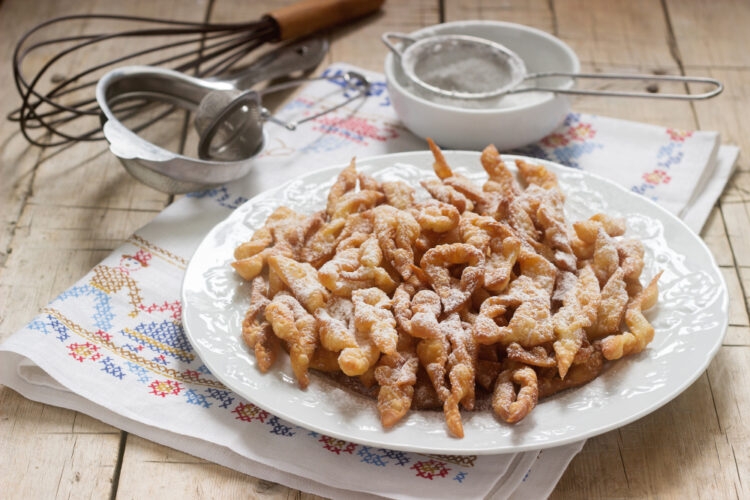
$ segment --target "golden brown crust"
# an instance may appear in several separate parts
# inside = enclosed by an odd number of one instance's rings
[[[461,438],[465,432],[461,412],[474,410],[477,398],[484,398],[503,422],[518,423],[533,410],[539,398],[591,381],[601,373],[604,362],[642,351],[654,337],[654,329],[642,313],[658,300],[657,277],[645,288],[639,283],[645,260],[642,242],[624,237],[625,221],[602,213],[572,224],[565,219],[564,197],[554,174],[538,163],[516,161],[521,184],[492,145],[483,150],[480,161],[489,178],[481,187],[452,168],[436,144],[429,140],[437,178],[420,182],[431,198],[416,194],[414,187],[400,181],[384,182],[356,170],[354,161],[340,173],[329,193],[325,210],[306,217],[282,206],[274,211],[260,229],[235,249],[233,265],[240,277],[252,281],[249,307],[242,325],[242,339],[254,351],[259,371],[267,372],[283,346],[289,353],[294,373],[302,389],[310,383],[309,369],[330,373],[376,399],[382,427],[393,427],[412,409],[443,409],[448,433]]]

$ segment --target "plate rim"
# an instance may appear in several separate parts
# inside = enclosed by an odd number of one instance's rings
[[[726,281],[708,244],[681,219],[650,199],[632,192],[619,184],[599,174],[573,168],[550,160],[514,154],[500,154],[504,161],[523,160],[575,171],[610,185],[626,195],[637,197],[651,205],[663,216],[675,222],[692,236],[709,258],[707,263],[718,280],[719,288],[723,295],[720,307],[725,313],[718,329],[720,333],[701,364],[697,365],[692,375],[684,379],[657,403],[623,418],[572,436],[553,441],[515,445],[501,450],[494,448],[478,448],[462,451],[451,448],[432,447],[428,445],[416,446],[391,442],[385,446],[381,442],[311,425],[302,418],[287,414],[280,414],[278,410],[257,402],[236,390],[210,362],[200,356],[202,346],[194,337],[185,319],[188,308],[186,297],[186,283],[191,267],[195,265],[194,257],[213,233],[245,205],[271,197],[271,192],[279,192],[297,181],[299,177],[294,177],[283,183],[254,195],[213,226],[203,237],[191,256],[181,283],[180,297],[183,304],[181,319],[185,335],[213,376],[229,389],[258,407],[305,429],[324,433],[331,437],[367,446],[385,447],[389,449],[418,453],[464,455],[495,455],[534,451],[562,446],[588,439],[625,426],[663,407],[685,391],[704,373],[718,352],[728,331],[729,319],[729,294]],[[402,158],[431,155],[429,149],[369,156],[357,160],[358,165],[373,161],[389,160],[406,163]],[[311,170],[300,177],[312,176],[327,170],[336,171],[347,167],[349,163],[336,163]],[[469,154],[479,159],[482,152],[467,150],[443,150],[446,159],[455,154]]]

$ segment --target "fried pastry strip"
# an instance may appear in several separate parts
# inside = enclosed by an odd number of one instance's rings
[[[323,219],[322,213],[314,214],[308,218],[286,207],[278,207],[267,219],[264,226],[255,232],[251,240],[238,246],[234,252],[235,261],[232,265],[239,275],[249,281],[261,273],[272,255],[277,254],[293,258],[300,252],[306,240],[312,232],[322,225]]]
[[[566,374],[585,338],[584,328],[589,327],[595,321],[600,301],[600,293],[598,281],[590,265],[580,269],[577,283],[566,295],[563,300],[563,306],[553,317],[554,328],[557,339],[553,345],[555,351],[560,377],[564,379]]]
[[[641,352],[653,339],[654,329],[642,313],[642,312],[654,306],[658,299],[658,280],[663,273],[659,272],[653,279],[648,286],[641,291],[629,304],[625,314],[625,321],[630,331],[604,338],[601,342],[602,353],[607,360],[615,360],[627,355]]]
[[[612,217],[604,214],[596,214],[586,220],[573,223],[575,237],[571,237],[571,246],[578,259],[588,259],[592,258],[595,244],[599,229],[603,228],[606,233],[611,237],[615,237],[624,234],[625,230],[625,219]]]
[[[506,351],[507,359],[528,365],[546,368],[556,367],[556,362],[555,358],[549,355],[543,346],[537,346],[526,350],[517,343],[512,343],[507,346]]]
[[[414,189],[403,181],[395,181],[393,182],[384,182],[381,186],[386,198],[386,203],[400,210],[406,210],[413,204],[414,196]]]
[[[318,343],[318,335],[317,322],[293,296],[286,292],[279,292],[266,307],[265,316],[277,337],[287,342],[290,350],[290,359],[294,373],[300,387],[304,389],[309,385],[308,369]]]
[[[330,301],[327,308],[320,308],[315,311],[314,315],[318,322],[319,326],[319,336],[321,345],[325,348],[333,352],[339,352],[344,349],[350,347],[357,347],[354,322],[354,306],[351,300],[341,297],[333,297]]]
[[[475,209],[482,214],[495,212],[499,201],[494,193],[485,192],[481,189],[465,176],[454,173],[448,165],[442,152],[438,146],[428,137],[427,141],[435,159],[433,166],[435,172],[444,185],[448,186],[465,197],[473,204],[474,208],[466,208],[469,210]]]
[[[451,186],[447,185],[436,179],[430,179],[419,182],[436,200],[453,205],[460,213],[464,213],[466,211],[470,211],[474,209],[474,204],[464,195]]]
[[[411,301],[411,306],[412,316],[410,322],[410,334],[415,337],[424,339],[435,338],[440,335],[438,318],[441,312],[441,302],[439,297],[433,290],[423,290],[416,293]]]
[[[294,296],[302,303],[309,312],[313,312],[317,309],[324,306],[329,296],[329,292],[319,282],[317,278],[318,274],[314,267],[307,263],[301,263],[280,255],[274,255],[268,258],[269,265],[291,291]]]
[[[450,343],[447,337],[447,332],[453,328],[461,328],[460,319],[456,314],[448,317],[450,321],[447,320],[442,322],[436,332],[436,336],[420,340],[417,345],[417,355],[431,382],[440,401],[444,403],[450,394],[446,381],[447,370],[446,365],[449,357],[450,349]]]
[[[419,364],[412,339],[407,334],[400,334],[397,351],[392,354],[382,356],[374,372],[374,376],[380,387],[378,393],[377,407],[379,411],[382,425],[387,428],[396,424],[407,412],[411,406],[414,393],[414,386],[417,380],[417,371]]]
[[[507,369],[500,373],[497,378],[492,398],[492,407],[496,414],[508,423],[516,423],[523,419],[536,405],[539,395],[537,376],[535,371],[531,367],[523,366],[524,367]],[[521,387],[517,394],[514,384]]]
[[[617,332],[621,323],[629,299],[624,279],[624,271],[619,267],[610,277],[606,284],[601,291],[601,298],[595,322],[586,330],[589,340],[597,339],[610,334]]]
[[[359,186],[361,190],[383,191],[382,184],[369,175],[360,172],[358,175]]]
[[[413,247],[420,232],[419,224],[409,212],[386,205],[378,206],[373,212],[374,216],[374,229],[381,248],[386,258],[389,262],[406,281],[410,278],[412,271],[411,267],[414,263],[414,256]]]
[[[629,297],[634,297],[642,291],[642,286],[640,282],[640,277],[644,264],[644,250],[643,245],[639,240],[631,239],[624,239],[617,243],[617,251],[619,258],[619,264],[623,271]]]
[[[356,186],[358,177],[355,165],[356,163],[356,158],[352,158],[349,166],[340,173],[328,193],[326,211],[329,217],[333,216],[338,201],[347,193],[354,190]]]
[[[485,263],[484,284],[485,289],[492,292],[502,292],[508,285],[510,281],[512,270],[520,254],[521,246],[521,242],[516,238],[511,236],[500,241],[498,237],[490,241],[490,253]]]
[[[619,263],[618,252],[614,242],[603,228],[599,228],[594,246],[594,251],[592,259],[592,266],[595,274],[601,286],[604,286],[618,267]]]
[[[322,265],[318,271],[318,280],[335,295],[349,297],[355,289],[369,288],[376,286],[389,293],[394,291],[397,284],[385,269],[381,267],[383,259],[383,255],[378,240],[374,235],[370,235],[358,248],[348,248],[338,251],[331,260]]]
[[[373,287],[365,289],[355,290],[352,294],[352,301],[354,305],[354,323],[357,330],[366,334],[383,354],[395,354],[399,335],[396,330],[396,321],[391,311],[392,301],[381,289]]]
[[[303,261],[311,264],[315,267],[319,267],[331,258],[334,253],[339,242],[341,241],[342,233],[346,224],[346,219],[335,219],[323,225],[316,233],[314,233],[301,251],[300,255]]]
[[[270,301],[268,297],[268,285],[263,277],[258,276],[252,282],[250,304],[242,324],[242,337],[249,348],[253,349],[257,362],[257,366],[262,373],[266,373],[274,362],[280,349],[278,338],[274,335],[270,324],[265,319],[265,310]]]
[[[458,227],[461,218],[457,209],[452,205],[433,199],[423,202],[421,202],[413,205],[410,211],[418,223],[422,231],[430,231],[436,233],[444,233],[452,230]]]
[[[444,313],[449,314],[456,311],[466,303],[477,288],[482,284],[484,272],[483,267],[485,258],[481,251],[471,245],[458,243],[449,245],[439,245],[427,251],[421,260],[421,266],[428,278],[433,288],[440,297],[443,305]],[[448,267],[459,264],[465,264],[460,280],[452,277]]]
[[[554,251],[553,256],[553,262],[561,269],[572,272],[576,271],[576,257],[573,252],[570,242],[570,231],[565,221],[565,217],[563,208],[564,198],[558,189],[549,189],[540,203],[536,213],[536,219],[539,226],[543,231],[545,244]]]
[[[521,190],[514,176],[506,166],[494,145],[490,145],[483,150],[481,155],[480,162],[490,178],[483,187],[484,191],[488,191],[500,193],[506,198],[510,200],[521,194]]]
[[[382,192],[371,190],[363,190],[355,192],[349,192],[342,196],[335,205],[333,213],[330,218],[334,219],[345,218],[350,215],[363,212],[367,210],[371,209],[384,200],[385,196]]]
[[[566,389],[580,386],[596,378],[601,372],[604,359],[601,352],[594,351],[587,359],[584,363],[573,365],[568,372],[565,379],[560,378],[558,373],[555,371],[550,372],[550,376],[540,376],[538,380],[539,388],[539,397],[544,398]]]
[[[444,412],[448,428],[452,434],[458,437],[464,437],[463,427],[458,403],[468,410],[472,410],[474,406],[475,394],[475,381],[477,358],[477,347],[470,330],[464,329],[457,313],[453,313],[441,324],[451,345],[451,352],[447,359],[448,373],[450,384],[450,393],[444,403]]]
[[[529,185],[537,185],[545,189],[559,189],[556,175],[552,172],[542,165],[529,163],[522,160],[516,160],[516,164],[519,170],[519,173],[523,180]]]
[[[474,325],[474,336],[480,344],[492,344],[498,342],[506,345],[515,342],[525,347],[532,347],[555,339],[551,319],[551,305],[550,296],[553,289],[557,272],[554,266],[543,257],[523,248],[519,256],[521,275],[512,281],[504,293],[485,300],[480,309],[480,313]],[[496,319],[504,314],[511,306],[516,308],[507,326],[498,325]]]

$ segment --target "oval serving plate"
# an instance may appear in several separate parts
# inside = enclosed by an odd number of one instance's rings
[[[644,283],[662,269],[659,304],[645,314],[657,331],[654,340],[643,353],[606,364],[604,372],[590,384],[545,399],[519,424],[509,425],[496,418],[492,412],[462,412],[466,437],[459,439],[448,436],[442,412],[412,411],[390,431],[381,427],[375,401],[347,390],[323,375],[312,372],[309,388],[299,390],[286,354],[279,357],[269,373],[263,374],[255,367],[255,358],[241,339],[241,323],[249,301],[249,284],[237,276],[230,265],[234,248],[250,236],[280,204],[306,214],[324,208],[327,193],[342,165],[315,171],[252,198],[209,232],[188,264],[182,290],[184,328],[192,344],[211,372],[231,390],[267,411],[303,427],[340,439],[384,448],[435,454],[500,454],[552,447],[591,437],[619,427],[647,415],[680,394],[705,370],[720,345],[728,325],[728,289],[707,247],[684,223],[651,201],[602,178],[542,160],[523,158],[528,161],[543,164],[556,173],[566,198],[565,207],[569,221],[584,219],[598,212],[627,218],[627,235],[641,238],[645,247]],[[427,151],[378,156],[358,161],[358,169],[380,180],[402,180],[418,187],[418,180],[434,178],[431,153]],[[476,152],[448,151],[444,154],[453,169],[480,183],[487,179]],[[503,155],[504,160],[513,170],[516,156]]]

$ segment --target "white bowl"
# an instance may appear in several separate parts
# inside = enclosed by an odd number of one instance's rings
[[[503,107],[483,108],[469,108],[436,102],[417,95],[393,54],[388,53],[385,63],[385,76],[392,104],[399,117],[410,130],[421,137],[430,137],[445,148],[479,150],[492,143],[501,151],[517,148],[541,139],[561,124],[569,109],[568,99],[563,95],[548,93],[515,94],[504,98]],[[433,26],[413,32],[411,36],[418,38],[441,34],[458,34],[475,36],[502,44],[518,54],[525,62],[528,73],[547,71],[570,72],[580,72],[580,64],[576,55],[570,47],[557,38],[540,30],[517,24],[497,21],[458,21]],[[550,84],[560,88],[571,88],[573,80],[560,78],[546,80],[544,84]]]

